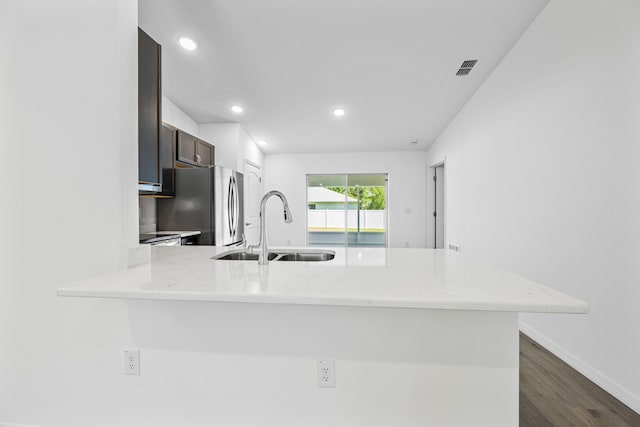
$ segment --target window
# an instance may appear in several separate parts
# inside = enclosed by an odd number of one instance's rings
[[[386,247],[387,237],[387,174],[334,174],[330,175],[307,175],[307,242],[309,246],[353,246]]]

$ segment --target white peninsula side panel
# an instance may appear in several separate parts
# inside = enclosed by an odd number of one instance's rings
[[[518,425],[518,330],[516,313],[465,311],[227,303],[213,302],[132,300],[128,302],[133,337],[143,356],[144,370],[139,380],[141,389],[165,390],[165,398],[150,415],[155,426],[170,426],[175,419],[209,420],[207,425],[241,426],[374,427],[402,426],[475,427],[514,427]],[[318,359],[335,360],[336,388],[317,387],[316,363]],[[171,401],[184,393],[191,395],[195,386],[199,391],[188,414],[175,414]]]

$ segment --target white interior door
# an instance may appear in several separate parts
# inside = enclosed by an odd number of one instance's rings
[[[262,196],[262,172],[261,167],[246,160],[244,162],[244,190],[245,236],[248,244],[259,244],[259,209]]]
[[[445,230],[444,221],[445,217],[444,208],[444,166],[439,166],[435,168],[434,182],[435,196],[434,221],[435,223],[435,248],[444,248],[444,234]]]

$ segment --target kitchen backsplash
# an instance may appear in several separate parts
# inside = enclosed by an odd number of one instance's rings
[[[140,233],[144,233],[153,232],[157,230],[156,217],[156,199],[149,197],[139,197],[139,229]]]

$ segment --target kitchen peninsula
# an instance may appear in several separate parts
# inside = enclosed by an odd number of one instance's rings
[[[231,371],[237,368],[230,360],[250,356],[249,366],[272,366],[286,386],[279,384],[268,397],[238,392],[236,405],[219,408],[220,421],[234,419],[240,425],[253,422],[252,415],[235,413],[241,405],[255,406],[271,415],[260,425],[359,426],[516,426],[518,422],[518,312],[587,313],[587,304],[580,300],[492,266],[478,263],[452,251],[425,249],[401,249],[337,248],[335,259],[323,262],[274,262],[262,267],[255,261],[226,261],[209,259],[227,248],[199,247],[152,247],[150,263],[72,283],[57,290],[59,296],[161,300],[157,309],[171,312],[171,304],[193,304],[193,311],[210,321],[171,318],[190,334],[202,334],[204,340],[213,340],[207,352]],[[336,360],[336,388],[317,388],[315,362],[319,358]],[[136,304],[152,303],[131,301],[129,308],[135,319]],[[255,381],[274,381],[267,375],[258,375]],[[270,385],[261,383],[258,388],[263,390]],[[146,342],[147,347],[163,345]]]

